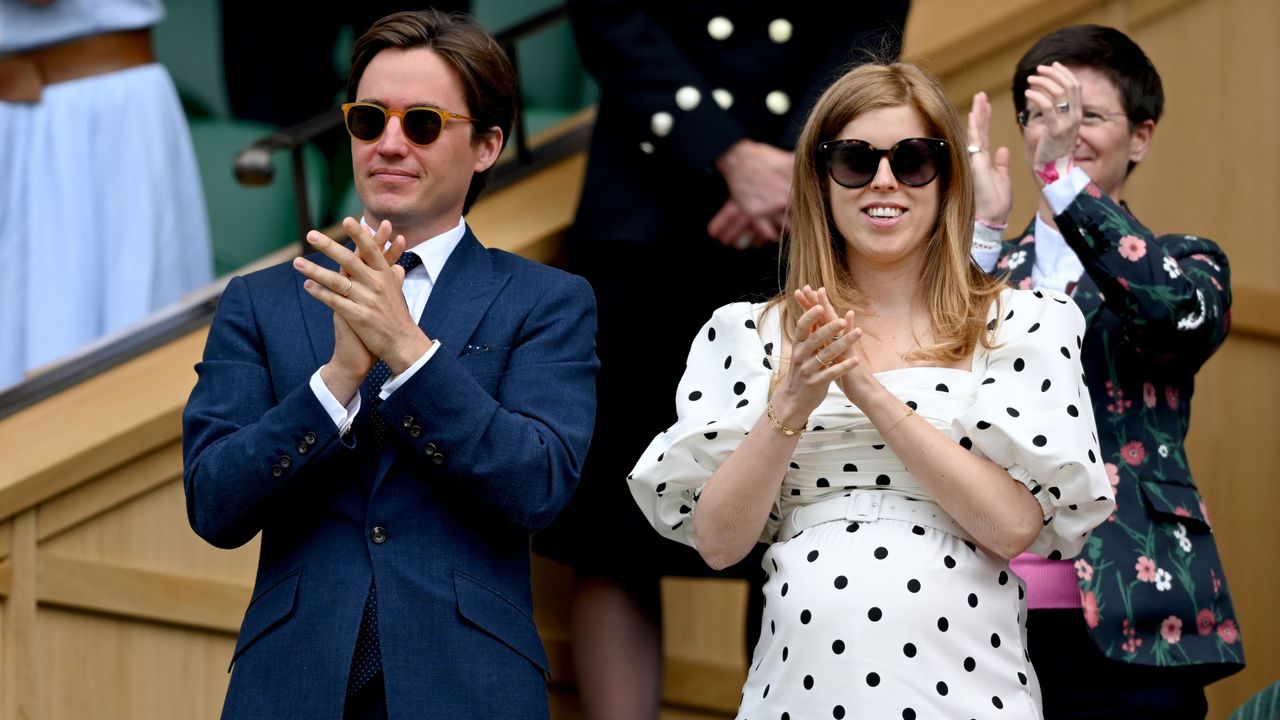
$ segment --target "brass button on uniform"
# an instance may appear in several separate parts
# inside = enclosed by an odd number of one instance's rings
[[[384,544],[388,538],[388,534],[385,528],[381,526],[375,526],[370,533],[371,540],[376,544]]]

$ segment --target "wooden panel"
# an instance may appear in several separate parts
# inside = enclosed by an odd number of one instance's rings
[[[467,218],[467,222],[486,246],[509,249],[537,262],[552,262],[559,254],[561,232],[572,224],[586,161],[585,154],[577,154],[555,164],[540,172],[538,182],[529,186],[513,185],[486,197],[485,202],[476,206]],[[529,238],[528,242],[513,247],[509,245],[511,238]]]
[[[206,331],[201,329],[92,378],[0,421],[0,454],[6,459],[0,466],[0,519],[36,502],[74,486],[179,437],[181,409],[194,382],[193,365],[200,355]]]
[[[39,540],[44,541],[110,510],[167,482],[181,481],[182,469],[182,450],[180,442],[172,442],[134,459],[123,466],[96,478],[92,482],[53,498],[39,507]]]
[[[664,699],[678,705],[704,709],[732,710],[737,707],[742,686],[746,678],[747,663],[744,632],[748,589],[744,581],[721,579],[673,578],[662,580],[665,652],[667,665],[663,681]],[[691,613],[690,608],[699,608],[697,613]]]
[[[251,584],[224,582],[69,557],[43,552],[39,555],[38,595],[41,605],[52,605],[215,631],[235,636],[251,595]]]
[[[234,644],[233,637],[144,622],[127,622],[111,617],[42,608],[39,617],[42,641],[34,666],[40,678],[39,706],[32,718],[92,718],[96,720],[137,720],[179,718],[195,720],[217,720],[229,678],[227,670]]]
[[[43,550],[65,556],[99,560],[110,563],[184,575],[199,575],[208,579],[246,584],[251,582],[256,568],[259,542],[256,538],[243,547],[228,551],[212,547],[195,535],[188,525],[181,482],[175,479],[135,498],[106,514],[66,531],[42,543]]]
[[[1280,597],[1280,573],[1275,572],[1273,559],[1280,550],[1280,524],[1272,517],[1280,502],[1280,492],[1275,481],[1275,468],[1280,467],[1280,448],[1274,428],[1280,427],[1280,396],[1274,374],[1280,366],[1280,344],[1249,338],[1232,338],[1199,374],[1188,451],[1191,465],[1208,506],[1238,614],[1248,665],[1243,672],[1216,684],[1209,689],[1213,710],[1210,717],[1220,717],[1280,675],[1280,618],[1275,611],[1275,600]]]
[[[0,677],[3,683],[0,695],[0,720],[25,720],[36,716],[35,707],[37,687],[37,677],[34,660],[37,652],[36,600],[35,579],[37,570],[36,547],[36,522],[34,512],[28,511],[14,518],[12,524],[13,538],[12,545],[13,553],[10,559],[10,590],[3,605],[0,639]]]

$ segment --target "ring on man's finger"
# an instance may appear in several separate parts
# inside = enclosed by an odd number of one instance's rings
[[[348,283],[344,291],[341,293],[344,298],[349,296],[354,284],[352,280],[348,279]]]
[[[1067,113],[1070,109],[1070,102],[1059,102],[1055,107],[1059,113]]]

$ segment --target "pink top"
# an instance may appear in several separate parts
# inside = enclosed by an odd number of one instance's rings
[[[1027,553],[1022,553],[1010,561],[1011,568],[1026,584],[1028,596],[1027,605],[1029,609],[1059,609],[1082,608],[1081,593],[1073,560],[1048,560],[1040,556]]]

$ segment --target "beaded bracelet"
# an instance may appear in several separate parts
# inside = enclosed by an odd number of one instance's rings
[[[770,401],[766,405],[766,413],[768,421],[771,427],[789,437],[805,432],[807,429],[807,422],[798,429],[788,427],[782,424],[777,417]]]

